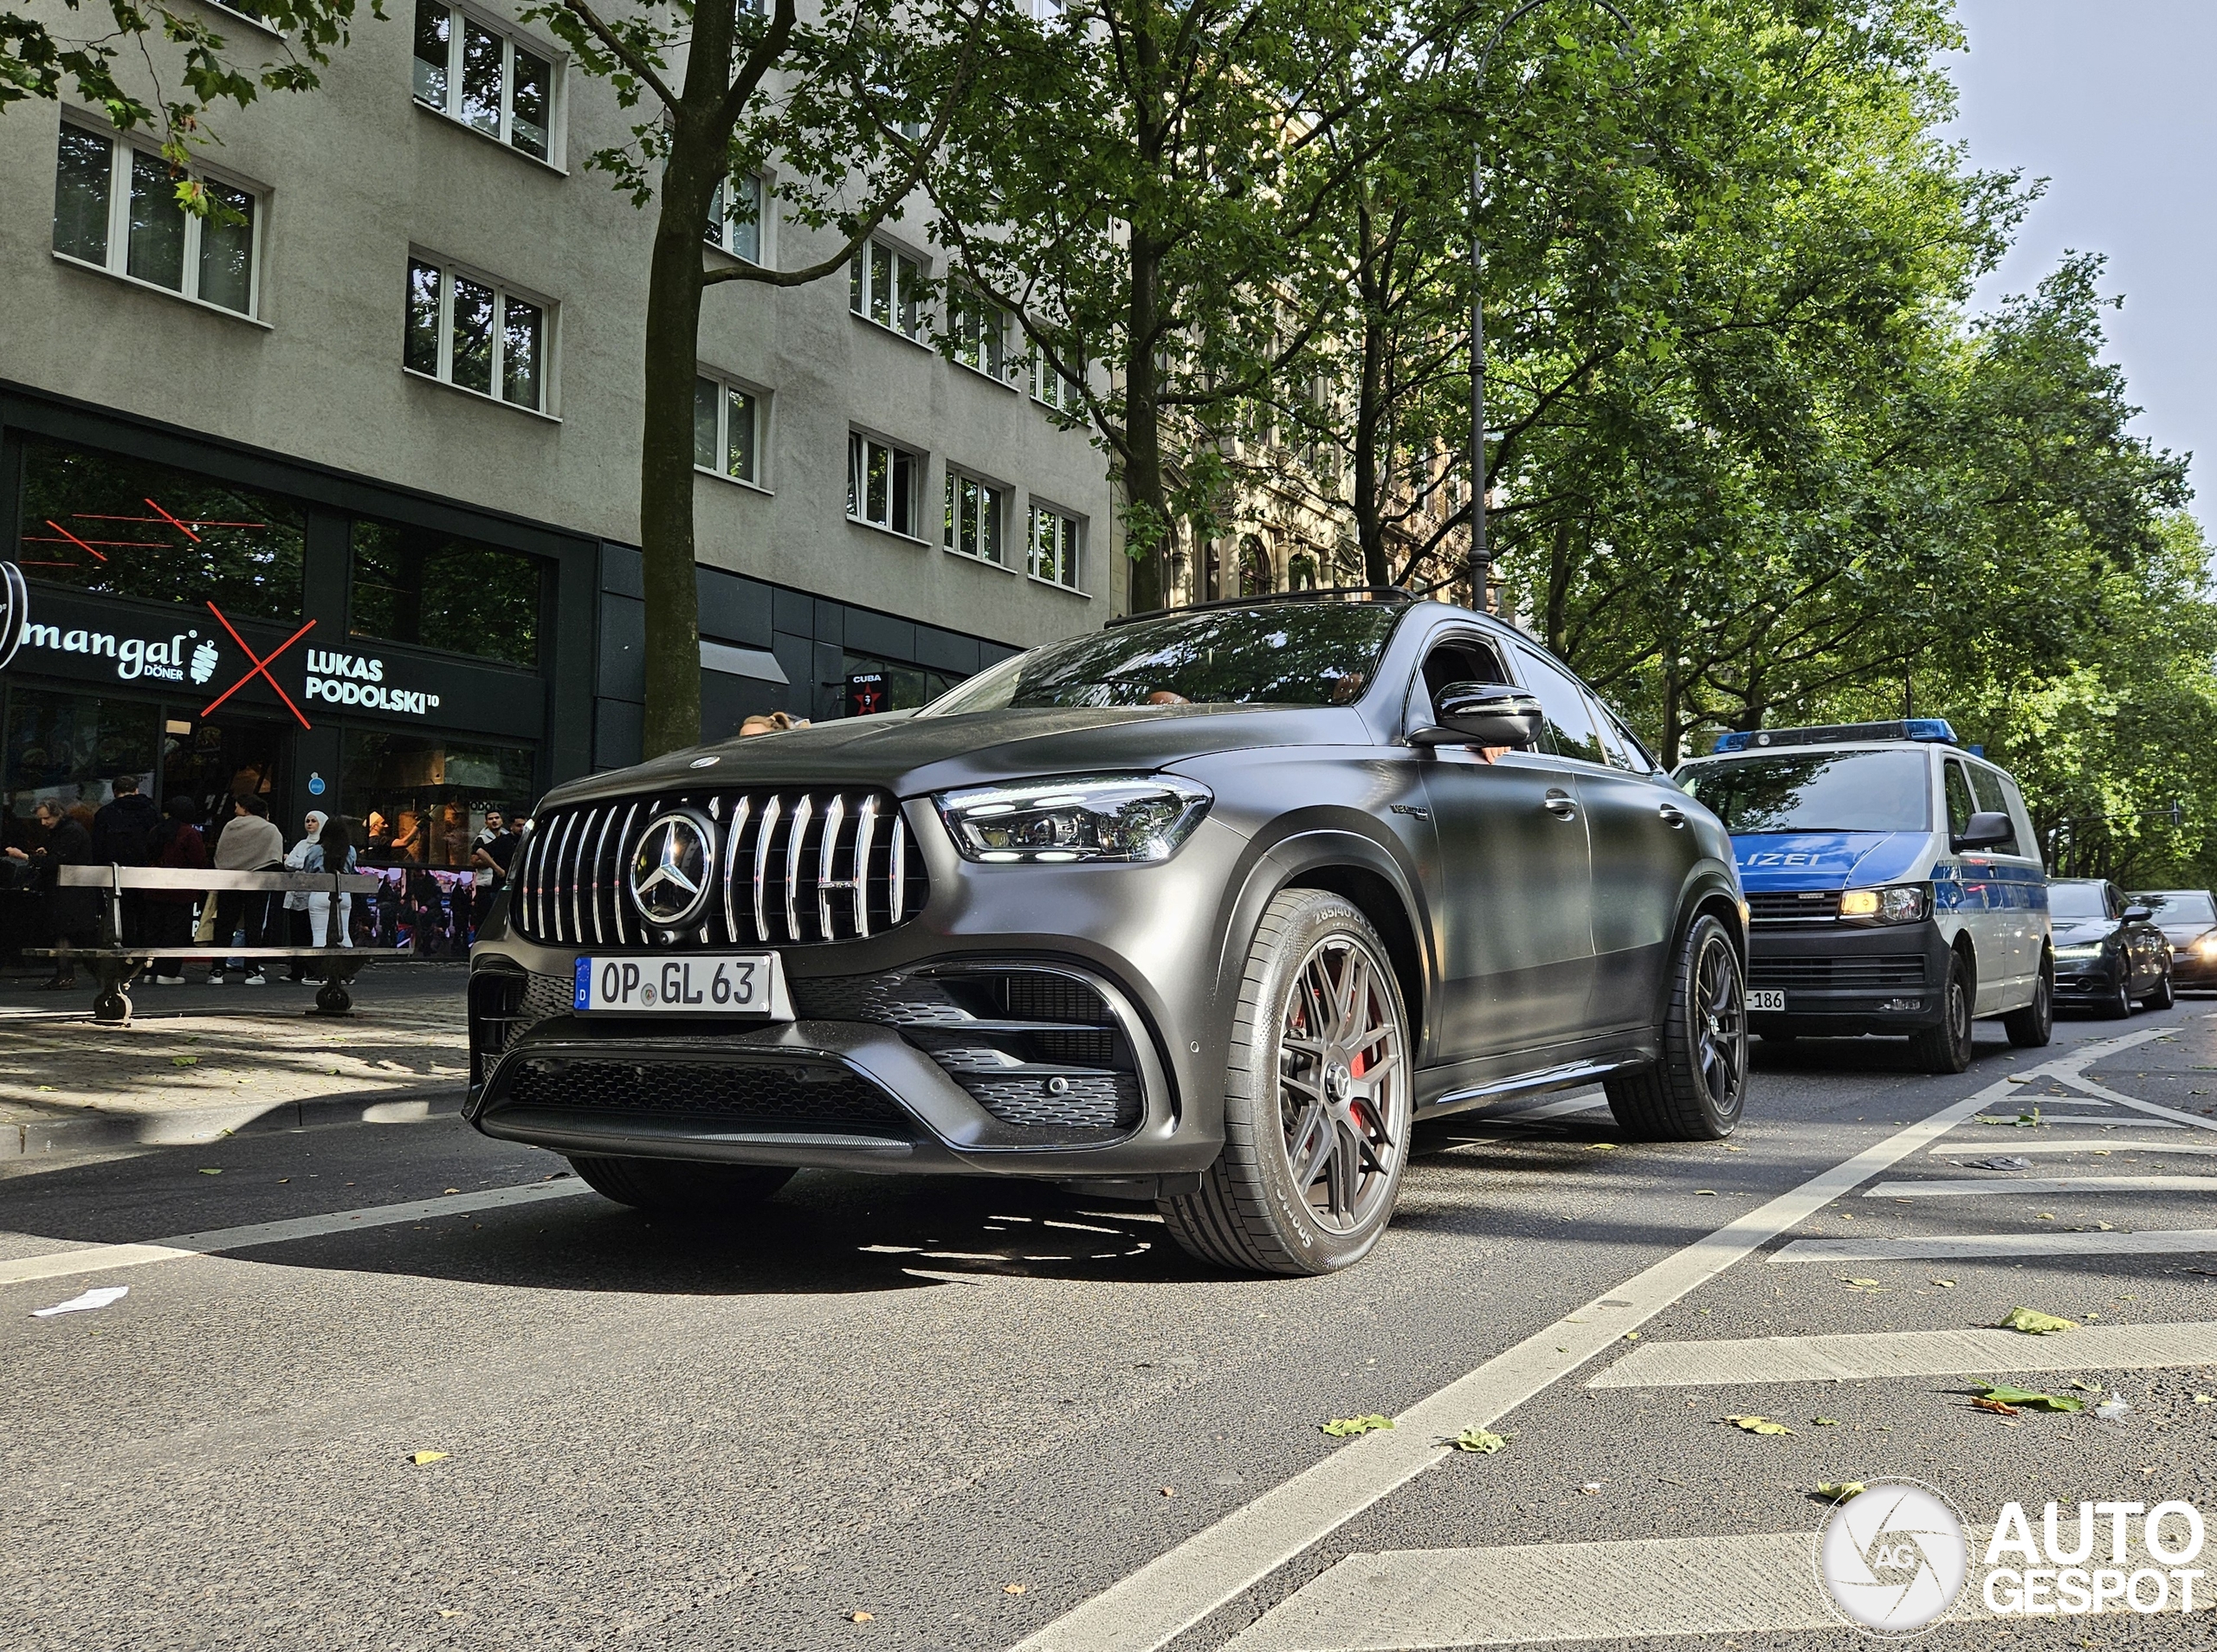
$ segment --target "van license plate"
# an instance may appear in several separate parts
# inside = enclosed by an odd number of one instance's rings
[[[1787,1007],[1785,992],[1781,991],[1748,991],[1746,995],[1746,1010],[1749,1012],[1784,1012]]]
[[[772,952],[664,956],[579,957],[575,965],[573,1009],[579,1013],[734,1015],[785,1020],[794,1018],[779,954]]]

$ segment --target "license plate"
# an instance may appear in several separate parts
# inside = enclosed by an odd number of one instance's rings
[[[772,952],[668,956],[579,957],[575,964],[573,1009],[581,1013],[736,1015],[787,1020],[794,1018],[778,953]]]
[[[1745,1009],[1749,1012],[1784,1011],[1787,1007],[1785,992],[1781,991],[1748,991],[1746,995]]]

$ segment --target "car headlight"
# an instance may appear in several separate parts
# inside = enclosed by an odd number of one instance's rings
[[[2100,958],[2106,949],[2106,943],[2096,943],[2069,945],[2056,948],[2054,955],[2060,959],[2087,960]]]
[[[2191,945],[2191,949],[2196,956],[2204,959],[2217,959],[2217,932],[2198,937]]]
[[[966,859],[986,862],[1159,861],[1169,858],[1200,822],[1214,799],[1207,788],[1174,775],[1146,774],[1073,777],[966,789],[936,795],[934,800],[960,852]]]
[[[1872,888],[1852,889],[1843,892],[1839,909],[1840,917],[1865,919],[1886,925],[1920,921],[1929,914],[1931,889],[1926,884],[1910,884]]]

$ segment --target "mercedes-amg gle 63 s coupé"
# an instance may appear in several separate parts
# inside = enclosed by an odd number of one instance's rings
[[[1319,1274],[1362,1257],[1390,1220],[1419,1121],[1598,1081],[1625,1133],[1649,1138],[1722,1138],[1735,1126],[1746,1083],[1742,907],[1728,837],[1714,815],[1671,784],[1616,717],[1546,651],[1496,620],[1392,590],[1224,603],[1142,617],[1000,661],[927,707],[701,747],[566,785],[546,799],[471,957],[469,1119],[488,1135],[557,1150],[602,1194],[639,1207],[714,1209],[766,1196],[801,1167],[1040,1178],[1157,1203],[1173,1235],[1195,1255],[1239,1269]]]

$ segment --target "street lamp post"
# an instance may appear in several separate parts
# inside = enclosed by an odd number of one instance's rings
[[[1488,542],[1486,506],[1487,473],[1485,452],[1484,351],[1483,310],[1483,245],[1482,237],[1483,142],[1474,139],[1469,209],[1472,290],[1470,326],[1470,468],[1472,479],[1471,532],[1469,566],[1474,606],[1488,609],[1492,560]],[[1527,0],[1525,3],[1506,15],[1494,29],[1478,60],[1476,84],[1481,100],[1490,58],[1509,27],[1552,0]],[[1590,0],[1629,34],[1632,29],[1626,16],[1607,0]]]

